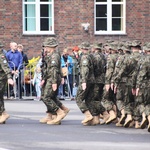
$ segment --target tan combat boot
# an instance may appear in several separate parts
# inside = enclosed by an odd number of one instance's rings
[[[117,127],[122,127],[123,125],[124,124],[120,124],[119,120],[116,124]]]
[[[129,128],[135,127],[135,121],[133,119],[129,126]]]
[[[148,131],[149,133],[150,131],[150,114],[148,117],[148,123],[149,121],[148,128],[147,127]]]
[[[52,114],[51,113],[47,113],[47,116],[39,120],[41,121],[38,122],[43,123],[47,123],[48,121],[52,121]]]
[[[141,129],[142,129],[146,128],[147,122],[146,114],[144,113],[142,113],[142,121],[140,125]]]
[[[119,121],[120,124],[124,124],[125,122],[126,117],[124,109],[122,109],[121,112],[121,117]]]
[[[66,114],[63,110],[59,108],[56,112],[57,114],[57,115],[56,119],[55,119],[48,123],[51,124],[57,124],[55,125],[60,124],[60,122],[66,115]]]
[[[124,124],[124,128],[125,126],[127,129],[132,121],[132,115],[128,114]]]
[[[135,121],[135,129],[140,129],[141,127],[140,128],[140,123],[137,121]]]
[[[103,113],[103,118],[105,122],[109,119],[110,116],[108,112],[106,111],[104,112]]]
[[[91,126],[91,120],[85,123],[81,123],[85,126]]]
[[[70,109],[63,105],[62,104],[61,109],[67,114],[68,114],[70,110]]]
[[[116,119],[116,117],[117,117],[115,112],[112,110],[110,110],[109,113],[110,117],[109,118],[106,122],[106,124],[108,124],[112,122],[112,121]]]
[[[0,124],[5,123],[5,121],[11,116],[4,111],[1,116],[0,119]]]
[[[89,110],[88,110],[84,112],[85,116],[84,120],[81,122],[82,124],[87,122],[93,119],[93,117],[90,112]]]
[[[95,125],[100,124],[99,116],[93,116],[93,119],[91,121],[91,125]]]

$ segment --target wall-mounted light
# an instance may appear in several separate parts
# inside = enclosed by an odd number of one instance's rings
[[[88,31],[89,29],[90,24],[88,23],[82,23],[81,25],[85,31]]]

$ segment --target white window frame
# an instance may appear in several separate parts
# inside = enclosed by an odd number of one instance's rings
[[[24,2],[24,0],[22,0],[22,7],[23,13],[22,11],[22,16],[23,20],[22,18],[23,24],[23,34],[26,35],[52,35],[56,34],[54,32],[54,0],[51,1],[53,2],[40,2],[40,0],[35,0],[35,2]],[[51,4],[52,6],[52,31],[41,31],[40,28],[39,23],[40,25],[40,5],[43,4]],[[36,31],[25,31],[25,4],[35,4],[36,18]]]
[[[112,0],[107,0],[107,2],[96,2],[96,0],[95,0],[94,11],[94,25],[95,23],[94,30],[94,34],[97,35],[117,35],[117,34],[119,35],[126,34],[126,0],[123,0],[123,2],[112,2]],[[112,7],[113,4],[122,4],[123,6],[123,30],[121,31],[112,31]],[[96,31],[96,6],[97,4],[102,5],[107,5],[107,31]]]

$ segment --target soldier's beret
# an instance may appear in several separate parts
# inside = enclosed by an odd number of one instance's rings
[[[116,41],[113,42],[109,44],[110,50],[118,50],[118,42],[114,42]]]
[[[91,47],[96,49],[100,49],[100,51],[103,47],[103,44],[101,43],[94,43]]]
[[[133,40],[135,41],[132,41],[130,46],[133,47],[141,46],[141,41],[137,40]]]
[[[143,46],[143,50],[148,51],[150,51],[150,43],[148,42],[146,42]]]

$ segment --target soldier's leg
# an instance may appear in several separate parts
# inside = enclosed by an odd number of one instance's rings
[[[78,89],[76,97],[76,103],[81,111],[83,114],[84,112],[85,117],[83,121],[81,122],[84,123],[85,123],[93,119],[93,117],[90,112],[88,107],[87,106],[85,102],[86,96],[89,91],[89,87],[88,84],[85,90],[82,90],[82,86],[80,82]]]
[[[0,124],[6,123],[4,122],[10,117],[9,114],[6,113],[4,105],[4,99],[3,99],[6,83],[7,85],[7,81],[8,80],[4,79],[0,87]]]

